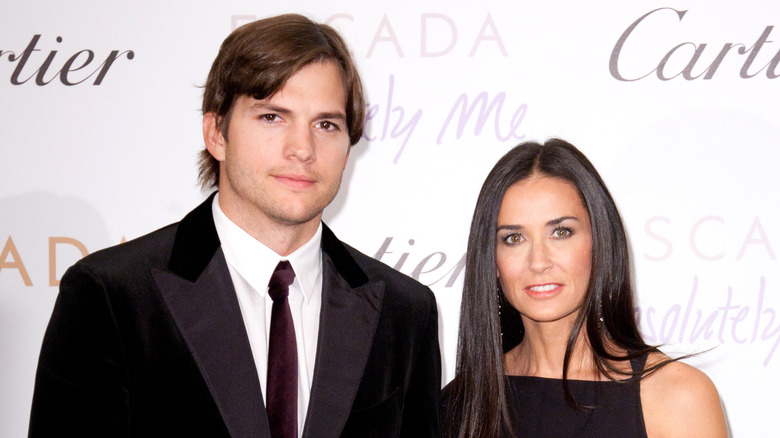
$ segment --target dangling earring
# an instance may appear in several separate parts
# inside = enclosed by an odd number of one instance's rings
[[[500,334],[502,340],[503,342],[503,328],[501,323],[502,317],[502,307],[501,303],[502,299],[501,298],[502,293],[500,283],[500,282],[497,278],[496,292],[497,296],[499,324]]]
[[[597,328],[599,329],[603,328],[604,323],[603,312],[603,307],[601,303],[599,303],[598,308],[598,317]]]
[[[598,307],[598,317],[599,315],[597,326],[600,330],[602,328],[604,324],[603,311],[603,305],[601,301],[600,300]],[[608,299],[609,303],[611,303],[613,299],[613,294],[611,290],[610,290],[608,294]]]

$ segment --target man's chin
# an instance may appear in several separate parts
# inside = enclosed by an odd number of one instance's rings
[[[316,211],[312,211],[291,211],[279,212],[279,214],[272,216],[272,219],[281,226],[291,227],[300,226],[304,226],[313,222],[318,222],[322,214],[322,210]]]

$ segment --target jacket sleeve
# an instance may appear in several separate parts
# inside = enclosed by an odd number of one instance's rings
[[[403,407],[401,437],[439,437],[439,419],[441,376],[441,360],[438,339],[438,313],[433,293],[426,288],[427,292],[431,298],[427,324],[424,331],[420,348],[414,361],[410,380]]]
[[[129,435],[129,416],[128,377],[118,328],[105,283],[83,264],[79,263],[69,269],[62,278],[60,290],[43,342],[36,375],[29,431],[29,437],[74,436],[89,436],[120,437]]]

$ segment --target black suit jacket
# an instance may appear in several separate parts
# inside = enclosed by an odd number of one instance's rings
[[[179,222],[140,238],[87,256],[68,270],[62,278],[59,294],[43,343],[37,371],[29,436],[174,437],[270,437],[260,386],[236,295],[213,221],[210,198]],[[431,290],[344,244],[324,225],[322,241],[323,261],[323,296],[316,361],[304,437],[437,436],[440,359],[437,337],[437,309]]]

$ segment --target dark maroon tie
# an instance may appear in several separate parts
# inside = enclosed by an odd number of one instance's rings
[[[297,438],[297,415],[298,373],[297,350],[294,325],[288,301],[289,285],[293,282],[295,274],[289,261],[280,261],[270,279],[268,292],[273,301],[270,330],[268,360],[266,406],[271,434],[272,438]]]

